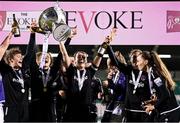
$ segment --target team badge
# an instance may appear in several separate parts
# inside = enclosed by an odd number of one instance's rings
[[[145,81],[146,80],[146,76],[144,75],[142,75],[141,78],[142,81]]]
[[[154,82],[158,87],[159,87],[163,84],[161,78],[159,77],[155,79]]]

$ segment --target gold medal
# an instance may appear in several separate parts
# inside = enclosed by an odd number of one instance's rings
[[[47,92],[47,88],[45,86],[43,89],[44,92]]]

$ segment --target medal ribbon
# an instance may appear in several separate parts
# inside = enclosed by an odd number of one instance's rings
[[[86,70],[83,70],[82,78],[80,75],[80,70],[77,70],[77,74],[78,80],[79,89],[80,91],[83,85],[83,83],[85,79]]]
[[[151,78],[152,67],[150,67],[148,71],[148,74],[149,86],[151,94],[153,94],[153,87],[152,89],[153,85]]]
[[[24,87],[24,82],[21,70],[17,70],[16,72],[15,70],[15,74],[18,79],[18,80],[21,85],[23,89]]]
[[[113,83],[116,84],[119,78],[119,72],[118,70],[115,74],[115,76],[113,80]]]
[[[42,74],[42,78],[44,87],[48,86],[47,85],[47,83],[49,78],[50,72],[50,68],[47,72],[47,73],[46,77],[45,74],[42,70],[41,72]]]
[[[140,80],[141,74],[142,76],[142,71],[139,71],[138,75],[137,80],[135,80],[135,76],[132,70],[132,79],[134,84],[134,88],[133,93],[135,93]]]

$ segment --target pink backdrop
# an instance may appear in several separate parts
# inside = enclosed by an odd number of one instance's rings
[[[117,35],[112,44],[117,45],[180,45],[180,31],[178,27],[180,24],[180,16],[177,14],[172,15],[176,22],[173,23],[173,18],[170,25],[174,24],[172,28],[175,27],[176,30],[171,32],[171,27],[167,32],[167,23],[170,21],[167,21],[168,17],[167,18],[168,11],[174,11],[179,14],[180,8],[180,2],[60,2],[59,4],[62,9],[66,11],[70,11],[69,16],[70,21],[68,21],[69,26],[73,27],[77,25],[78,33],[76,37],[72,40],[71,44],[86,45],[90,45],[101,44],[107,34],[108,35],[115,22],[116,22],[118,29]],[[11,22],[12,13],[16,14],[18,18],[31,18],[27,21],[29,21],[33,18],[39,19],[38,18],[42,11],[46,9],[55,5],[55,2],[12,2],[0,1],[0,41],[1,43],[9,31],[11,26]],[[27,44],[29,37],[29,32],[23,28],[28,25],[23,23],[19,26],[22,28],[21,37],[17,38],[13,38],[12,43],[15,44]],[[140,29],[131,29],[132,25],[132,13],[134,12],[135,23],[135,27],[143,27]],[[37,36],[37,43],[42,45],[43,39],[43,35],[39,34]],[[114,19],[115,13],[116,13],[120,20],[127,28],[125,29],[118,21]],[[107,29],[99,29],[96,24],[97,23],[101,28],[105,28],[110,22],[110,17],[113,21]],[[57,44],[57,40],[56,42],[51,35],[49,41],[50,44]],[[21,13],[28,13],[26,17]],[[2,17],[6,16],[5,21]],[[125,14],[122,14],[124,10]]]

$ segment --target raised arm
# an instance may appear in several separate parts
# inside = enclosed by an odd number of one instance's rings
[[[62,54],[64,63],[65,63],[65,67],[68,68],[70,66],[71,62],[71,60],[67,52],[66,48],[64,44],[65,43],[61,41],[59,44],[60,49]]]
[[[71,34],[67,39],[64,44],[66,48],[70,43],[71,39],[74,38],[75,35],[77,35],[77,27],[71,29]]]
[[[108,46],[108,45],[113,39],[116,34],[116,30],[117,29],[113,28],[110,35],[105,38],[105,40],[100,47],[99,46],[98,52],[96,56],[93,61],[93,65],[95,65],[95,67],[99,67],[100,64],[103,56]]]
[[[50,74],[52,74],[52,76],[56,77],[56,75],[59,69],[59,67],[63,61],[63,56],[61,52],[61,49],[58,50],[60,50],[57,57],[54,61],[52,68],[51,66],[51,70]],[[70,43],[71,39],[71,38],[68,38],[65,42],[64,44],[66,48]],[[60,49],[60,46],[59,47]]]
[[[70,66],[71,62],[71,60],[67,52],[66,48],[70,43],[71,39],[76,35],[77,35],[77,27],[71,29],[71,34],[64,43],[63,41],[62,43],[62,41],[59,43],[60,51],[62,55],[63,58],[62,58],[65,63],[65,67],[68,68]]]
[[[36,21],[33,21],[29,27],[29,29],[31,33],[30,32],[30,37],[29,42],[27,46],[25,55],[24,60],[25,63],[30,64],[32,60],[31,61],[32,57],[34,57],[36,50],[35,52],[36,48],[36,35],[34,31],[33,30],[34,27],[37,27],[37,25]]]
[[[102,56],[100,55],[96,55],[93,61],[93,65],[97,68],[98,68],[101,62],[102,58]]]
[[[10,43],[13,33],[11,31],[1,44],[0,47],[0,62],[1,60],[3,57],[3,56],[5,53]]]
[[[35,52],[35,45],[36,47],[35,40],[35,33],[31,33],[30,35],[30,39],[28,44],[27,47],[24,59],[26,62],[26,63],[29,62],[29,65],[32,57],[32,56]]]
[[[132,67],[120,62],[116,57],[114,52],[111,46],[109,44],[107,48],[107,52],[109,56],[109,58],[110,58],[113,65],[117,67],[118,67],[118,68],[121,72],[126,73],[131,72],[132,68]]]

